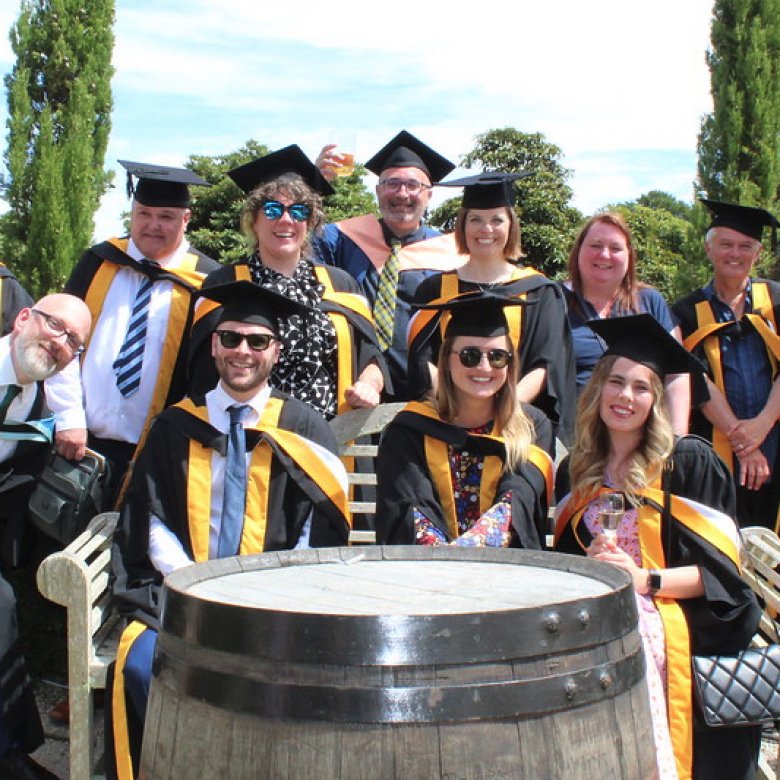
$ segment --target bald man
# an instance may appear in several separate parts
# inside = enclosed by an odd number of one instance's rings
[[[38,421],[42,418],[43,396],[41,382],[60,371],[82,352],[90,331],[91,317],[86,304],[78,298],[65,294],[47,295],[31,306],[23,308],[15,318],[12,331],[0,340],[0,501],[4,514],[15,501],[24,504],[35,473],[48,448],[45,443],[26,439],[21,423]],[[28,754],[43,743],[43,732],[32,689],[18,644],[18,629],[15,596],[9,583],[0,576],[0,658],[3,664],[0,679],[0,777],[8,780],[57,777],[34,761]],[[24,438],[5,439],[4,435],[11,431]]]

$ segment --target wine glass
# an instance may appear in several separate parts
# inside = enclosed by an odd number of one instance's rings
[[[624,495],[620,492],[608,492],[600,495],[598,506],[598,519],[602,528],[602,532],[608,540],[616,542],[617,534],[617,529],[624,513]]]

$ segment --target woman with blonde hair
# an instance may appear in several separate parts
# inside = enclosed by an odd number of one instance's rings
[[[440,302],[464,293],[501,287],[511,295],[532,302],[533,306],[508,309],[509,336],[519,363],[517,395],[521,402],[533,404],[550,419],[555,434],[565,443],[569,444],[573,426],[575,396],[573,352],[563,295],[559,285],[523,262],[520,224],[514,208],[514,181],[523,178],[524,174],[487,172],[465,178],[441,183],[436,186],[463,186],[463,200],[456,219],[454,234],[459,254],[466,260],[457,270],[432,275],[420,284],[415,293],[413,304],[419,306],[436,301]],[[409,325],[409,367],[410,385],[418,399],[435,389],[437,378],[434,364],[446,324],[435,310],[418,312]]]
[[[386,544],[453,544],[461,546],[518,546],[533,549],[543,548],[547,529],[547,509],[553,469],[549,456],[536,445],[538,435],[548,446],[551,435],[549,421],[539,413],[532,422],[517,399],[518,359],[508,336],[505,308],[523,303],[488,292],[476,292],[434,306],[448,314],[448,323],[438,358],[438,381],[435,396],[427,401],[409,403],[386,428],[381,439],[377,461],[377,540]]]
[[[703,724],[692,699],[691,662],[692,654],[733,654],[748,646],[761,614],[751,589],[741,577],[733,479],[708,442],[693,436],[675,438],[668,415],[663,382],[665,375],[699,371],[691,355],[649,314],[593,321],[589,326],[608,344],[580,398],[575,441],[570,458],[571,493],[558,503],[554,546],[558,551],[585,555],[619,567],[629,574],[634,587],[647,665],[647,676],[660,779],[725,777],[740,780],[753,777],[760,736],[760,727],[710,728]],[[607,502],[617,496],[624,509],[609,508]]]

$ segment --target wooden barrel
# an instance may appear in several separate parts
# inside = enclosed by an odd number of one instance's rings
[[[649,778],[655,765],[652,731],[634,594],[627,575],[614,567],[574,556],[516,550],[400,546],[306,550],[224,559],[188,567],[167,577],[143,746],[142,776],[151,780],[209,778],[371,779],[490,778]]]

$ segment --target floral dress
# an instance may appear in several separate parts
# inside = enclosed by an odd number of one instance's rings
[[[661,617],[650,595],[640,595],[635,592],[639,619],[639,631],[642,639],[647,669],[646,677],[650,700],[659,780],[677,780],[678,776],[668,725],[666,693],[666,654],[664,629]],[[636,508],[630,508],[625,511],[617,530],[616,544],[625,552],[632,557],[637,565],[641,566],[641,557],[638,528],[638,513]],[[590,533],[595,536],[603,532],[598,517],[598,506],[595,500],[585,509],[583,520]]]
[[[458,537],[449,543],[444,533],[416,508],[414,509],[415,543],[423,545],[448,544],[473,547],[481,546],[507,547],[511,539],[511,491],[507,491],[497,503],[481,515],[479,501],[484,457],[448,446],[449,462],[457,517]],[[484,426],[467,430],[471,435],[486,434],[492,430],[492,422]]]

